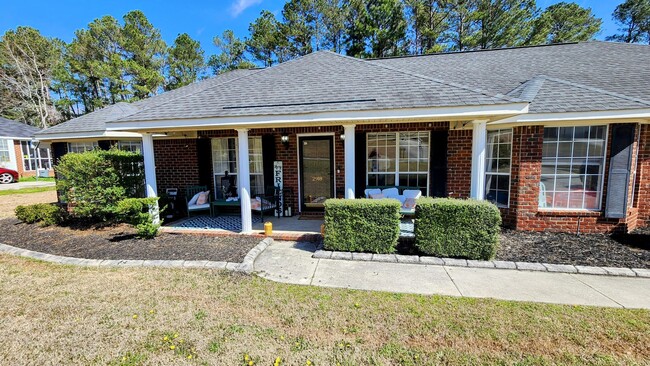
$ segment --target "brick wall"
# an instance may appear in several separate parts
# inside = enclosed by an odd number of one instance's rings
[[[163,193],[166,188],[178,188],[181,194],[187,186],[199,185],[199,169],[197,153],[197,139],[171,139],[169,140],[154,140],[154,152],[156,168],[157,187],[159,194]]]
[[[637,226],[646,226],[650,220],[650,125],[645,124],[636,127],[640,129],[638,149],[638,155],[636,167],[636,175],[633,206],[637,208]]]
[[[635,196],[635,202],[630,202],[627,219],[609,219],[604,217],[611,146],[611,139],[608,139],[602,200],[602,210],[598,212],[574,211],[551,211],[538,209],[539,185],[541,174],[541,167],[543,132],[543,126],[525,126],[513,128],[513,146],[512,155],[510,207],[501,209],[504,224],[520,230],[541,231],[558,231],[575,232],[579,229],[582,233],[631,230],[637,227],[644,218],[643,214],[647,213],[650,217],[650,206],[635,208],[639,203],[639,198]],[[647,136],[641,138],[642,151],[639,155],[639,163],[642,167],[636,177],[636,184],[631,180],[628,190],[630,195],[635,189],[636,196],[649,195],[650,185],[641,183],[645,178],[647,182],[650,177],[650,133],[646,126],[642,126]],[[633,147],[635,156],[637,146],[636,142]],[[637,162],[635,158],[632,167]]]
[[[460,198],[466,198],[470,197],[471,181],[472,149],[472,130],[450,130],[448,137],[448,153],[447,157],[448,161],[447,178],[447,189],[449,197]]]

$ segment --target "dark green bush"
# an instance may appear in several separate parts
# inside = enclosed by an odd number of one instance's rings
[[[16,217],[21,221],[28,223],[38,223],[42,226],[56,225],[62,222],[64,217],[62,209],[58,206],[53,204],[32,204],[34,205],[22,206],[17,206],[15,210]]]
[[[160,224],[154,222],[153,218],[152,211],[158,209],[157,202],[159,198],[128,198],[119,202],[117,206],[117,214],[120,221],[128,223],[132,225],[136,228],[139,237],[149,239],[154,237],[157,235]]]
[[[427,254],[444,257],[458,257],[488,260],[494,257],[498,248],[501,219],[498,208],[493,204],[486,201],[466,200],[443,198],[419,198],[416,208],[415,231],[415,245],[421,251]]]
[[[382,253],[394,253],[399,237],[400,211],[400,201],[389,199],[374,200],[366,199],[330,199],[325,202],[325,224],[324,247],[329,250]]]
[[[57,189],[60,193],[61,200],[69,204],[69,210],[73,218],[88,219],[94,221],[109,221],[116,215],[118,202],[126,198],[143,196],[144,178],[142,156],[136,153],[123,151],[116,149],[105,151],[97,150],[81,153],[72,153],[64,155],[55,167],[57,175]]]

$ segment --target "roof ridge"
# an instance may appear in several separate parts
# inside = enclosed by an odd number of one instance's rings
[[[526,100],[524,101],[532,102],[535,98],[541,89],[544,83],[545,79],[544,75],[538,75],[521,84],[512,90],[507,94],[509,95],[521,90],[521,95],[520,93],[519,99]]]
[[[557,82],[583,89],[585,89],[612,96],[643,104],[650,106],[650,101],[625,95],[620,93],[610,91],[603,89],[582,84],[562,79],[551,77],[544,75],[539,75],[546,80]]]
[[[326,52],[347,59],[349,59],[369,65],[386,69],[426,80],[445,85],[463,89],[495,98],[504,100],[510,102],[523,102],[518,98],[512,97],[498,93],[492,93],[486,90],[471,87],[454,82],[450,82],[439,79],[426,76],[421,74],[408,71],[381,64],[370,62],[366,60],[340,54],[330,51],[318,51],[321,52]]]

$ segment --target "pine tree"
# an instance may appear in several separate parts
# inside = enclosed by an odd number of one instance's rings
[[[235,36],[233,30],[225,30],[220,38],[218,35],[213,38],[214,45],[220,50],[219,54],[210,56],[208,63],[208,66],[212,69],[212,73],[216,75],[220,73],[236,69],[246,69],[255,67],[255,65],[247,59],[245,52],[246,52],[246,43]]]
[[[167,56],[167,81],[165,87],[166,90],[172,90],[195,82],[202,73],[205,67],[204,51],[202,49],[199,42],[191,38],[186,32],[177,36],[173,45],[168,49]]]
[[[600,31],[602,24],[602,20],[594,15],[590,8],[583,8],[575,3],[561,2],[550,6],[545,10],[541,14],[535,21],[534,28],[528,43],[533,44],[539,44],[550,43],[548,44],[584,41],[592,39]]]
[[[612,15],[614,20],[619,24],[619,33],[606,38],[609,40],[631,43],[646,43],[650,44],[650,0],[628,0],[617,6]]]

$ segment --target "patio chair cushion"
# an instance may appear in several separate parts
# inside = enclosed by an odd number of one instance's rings
[[[406,198],[410,198],[417,199],[421,197],[422,195],[421,191],[419,190],[405,190],[404,189],[403,194]]]
[[[202,210],[206,209],[210,209],[210,203],[207,203],[199,205],[197,204],[192,205],[188,205],[188,210],[191,211]]]
[[[377,194],[381,194],[381,189],[365,189],[364,191],[365,197],[369,198],[373,195]]]
[[[258,211],[263,209],[266,210],[273,208],[273,204],[269,201],[265,199],[258,197],[251,199],[251,209],[254,210]]]
[[[209,192],[211,191],[203,191],[205,192],[200,192],[196,201],[196,205],[202,205],[208,203],[209,197]]]
[[[382,190],[382,194],[387,198],[396,198],[399,194],[399,192],[397,188],[393,187],[389,188],[386,188]]]
[[[191,206],[196,205],[198,198],[203,192],[197,192],[188,202],[188,207]]]
[[[370,193],[369,198],[374,199],[381,199],[385,198],[384,194],[380,193],[374,193],[376,194],[371,194]]]
[[[406,198],[404,203],[403,203],[402,207],[406,209],[411,209],[415,208],[416,204],[416,199],[414,198],[408,197],[410,198]]]

